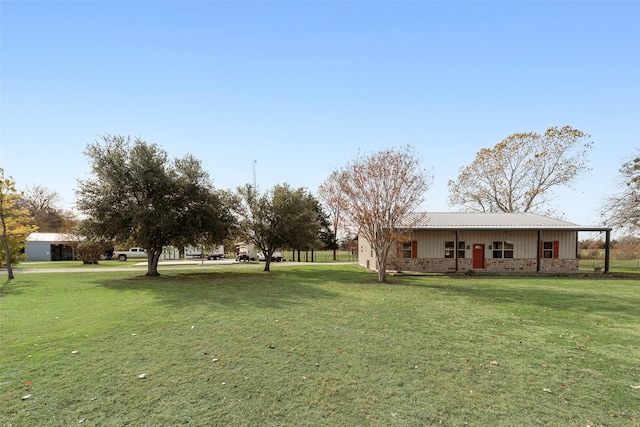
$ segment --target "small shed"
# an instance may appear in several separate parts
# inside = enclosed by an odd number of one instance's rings
[[[68,234],[60,233],[44,233],[36,232],[30,234],[27,238],[25,246],[26,261],[52,261],[75,260],[77,254],[72,245],[74,238]]]

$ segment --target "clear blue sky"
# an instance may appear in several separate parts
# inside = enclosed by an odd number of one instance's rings
[[[84,148],[101,134],[133,135],[162,146],[174,158],[190,153],[202,160],[218,188],[232,189],[252,181],[254,159],[258,186],[264,190],[282,182],[314,192],[332,171],[360,153],[413,144],[435,179],[423,208],[432,211],[449,211],[447,181],[456,178],[459,168],[472,162],[479,148],[492,147],[513,132],[543,131],[550,126],[570,125],[592,135],[595,147],[590,156],[592,170],[572,189],[558,191],[557,206],[567,220],[585,225],[598,224],[601,202],[617,185],[618,169],[640,146],[640,2],[402,1],[106,1],[1,1],[1,131],[0,164],[22,189],[35,183],[59,192],[67,206],[73,205],[76,180],[90,177]]]

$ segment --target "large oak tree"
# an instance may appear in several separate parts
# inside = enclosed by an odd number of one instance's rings
[[[390,249],[395,248],[398,242],[407,238],[406,229],[411,226],[410,221],[411,215],[424,200],[425,193],[430,187],[432,178],[422,167],[413,147],[408,146],[403,148],[382,150],[372,154],[364,154],[349,163],[340,170],[340,189],[343,196],[341,212],[346,222],[358,230],[358,234],[370,242],[376,257],[379,282],[385,282],[387,261]]]
[[[138,138],[132,141],[130,137],[107,135],[86,147],[85,153],[91,164],[93,178],[79,181],[77,206],[88,218],[88,223],[95,235],[119,242],[129,242],[146,248],[148,253],[148,265],[147,276],[158,276],[158,262],[164,246],[189,242],[198,242],[206,235],[208,239],[221,241],[226,237],[232,217],[220,194],[212,186],[207,172],[203,170],[200,161],[188,154],[182,159],[169,160],[166,152],[157,145],[148,143]]]
[[[592,146],[589,135],[568,125],[562,128],[550,127],[544,134],[532,133],[516,133],[509,136],[492,148],[483,148],[477,154],[475,159],[470,165],[462,167],[456,180],[450,180],[448,184],[450,195],[449,201],[451,205],[458,205],[468,210],[483,212],[494,210],[502,212],[526,212],[549,213],[549,205],[552,190],[557,187],[571,185],[579,176],[587,171],[587,156]]]

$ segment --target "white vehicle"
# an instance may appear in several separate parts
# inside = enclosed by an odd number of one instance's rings
[[[214,248],[214,249],[207,257],[208,260],[216,260],[223,259],[226,257],[224,251],[224,246],[220,245],[218,248]]]
[[[185,258],[205,258],[209,260],[214,260],[221,259],[225,258],[224,250],[224,246],[222,245],[215,247],[211,245],[207,245],[203,246],[185,246],[184,248]]]
[[[274,262],[279,262],[283,261],[282,253],[280,251],[276,251],[272,253],[271,261]],[[258,252],[257,257],[258,261],[265,261],[265,256],[263,252]]]
[[[235,257],[236,261],[255,261],[257,256],[257,255],[254,250],[250,250],[249,246],[236,246],[235,251]],[[251,247],[253,248],[253,244]]]
[[[148,256],[146,250],[147,249],[135,247],[137,248],[131,248],[127,250],[114,250],[112,254],[112,259],[116,259],[120,261],[125,261],[129,258],[147,258]]]

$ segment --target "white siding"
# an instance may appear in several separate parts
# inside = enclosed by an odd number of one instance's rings
[[[370,243],[363,236],[359,236],[358,261],[359,265],[370,268],[370,269],[377,270],[377,267],[375,259],[375,254],[372,253],[372,249]]]
[[[465,243],[465,258],[472,258],[470,247],[474,244],[484,244],[487,252],[485,258],[492,258],[492,246],[495,241],[509,241],[514,243],[514,258],[527,259],[537,259],[538,241],[538,231],[510,231],[506,232],[484,231],[460,231],[458,240]],[[418,241],[418,258],[445,258],[445,241],[455,241],[455,232],[437,231],[417,231],[413,238]],[[559,258],[566,259],[576,259],[576,232],[570,231],[562,232],[542,232],[542,241],[559,241]]]

